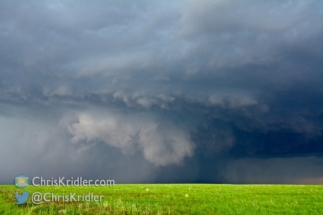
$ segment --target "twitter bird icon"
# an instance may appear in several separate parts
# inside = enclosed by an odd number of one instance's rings
[[[29,194],[29,192],[23,192],[21,195],[17,193],[15,193],[16,201],[17,199],[17,204],[23,204],[27,201]]]

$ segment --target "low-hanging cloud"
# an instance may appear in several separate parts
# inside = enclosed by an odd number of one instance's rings
[[[191,157],[193,154],[194,146],[195,144],[191,141],[189,132],[168,123],[163,125],[156,121],[141,121],[140,118],[135,119],[131,116],[124,117],[117,114],[101,116],[100,117],[87,114],[80,114],[77,118],[77,122],[66,125],[68,130],[72,136],[71,141],[75,143],[82,141],[91,142],[102,141],[121,150],[125,154],[134,152],[135,151],[141,151],[145,159],[154,164],[163,166],[171,164],[179,164],[187,157]]]

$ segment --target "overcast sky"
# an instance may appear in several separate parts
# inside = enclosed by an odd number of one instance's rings
[[[118,183],[187,182],[231,183],[323,183],[323,5],[323,1],[220,1],[113,1],[0,1],[0,183],[10,183],[17,174],[46,177],[81,177],[91,179],[113,179]]]

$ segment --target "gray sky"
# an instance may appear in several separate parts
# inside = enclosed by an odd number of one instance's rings
[[[260,183],[323,183],[323,86],[323,27],[323,1],[169,1],[0,1],[0,183],[10,183],[16,175],[24,173],[29,176],[58,177],[79,176],[96,179],[115,179],[116,183],[171,182]]]

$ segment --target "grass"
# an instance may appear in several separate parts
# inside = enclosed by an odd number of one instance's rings
[[[30,214],[100,214],[136,214],[140,215],[161,214],[218,214],[222,215],[245,214],[296,214],[303,215],[307,214],[316,215],[321,215],[323,210],[323,186],[317,185],[238,185],[194,184],[119,184],[109,187],[75,187],[71,186],[63,187],[56,187],[52,186],[44,187],[35,187],[30,185],[23,190],[17,188],[13,185],[0,185],[0,214],[10,215],[19,214],[23,215]],[[39,192],[43,193],[50,192],[54,193],[58,195],[73,193],[81,195],[91,193],[104,196],[102,202],[62,202],[64,201],[42,203],[38,205],[32,203],[31,196],[35,192]],[[20,205],[16,204],[14,192],[29,191],[30,195],[26,204]]]

